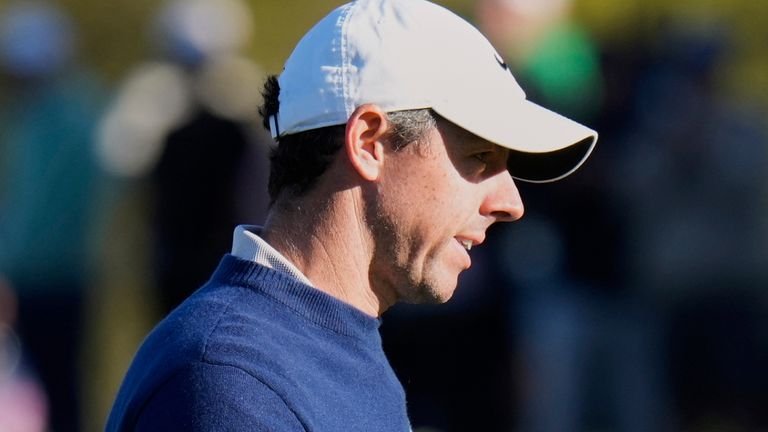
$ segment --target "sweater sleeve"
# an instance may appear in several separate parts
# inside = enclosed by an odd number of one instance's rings
[[[163,384],[147,402],[138,415],[135,430],[140,432],[179,430],[199,432],[210,431],[264,431],[289,432],[306,430],[295,414],[280,396],[258,379],[236,367],[203,363],[196,363],[185,368]]]

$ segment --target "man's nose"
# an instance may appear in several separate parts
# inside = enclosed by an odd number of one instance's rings
[[[480,209],[482,215],[494,217],[498,222],[512,222],[521,218],[524,213],[524,207],[523,202],[515,183],[508,170],[503,170],[490,179],[490,188]]]

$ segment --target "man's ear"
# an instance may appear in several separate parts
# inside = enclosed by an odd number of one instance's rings
[[[385,155],[384,146],[382,140],[389,126],[386,113],[379,107],[373,104],[364,104],[355,109],[348,120],[345,133],[345,151],[351,164],[361,177],[370,181],[378,179]]]

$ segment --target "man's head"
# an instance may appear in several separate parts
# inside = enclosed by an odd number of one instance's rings
[[[424,0],[357,0],[339,7],[319,22],[304,36],[288,59],[279,78],[268,85],[265,105],[263,111],[265,124],[281,144],[292,139],[288,136],[345,124],[355,108],[365,103],[375,103],[388,113],[411,110],[428,109],[473,134],[511,150],[509,168],[514,178],[535,182],[553,181],[572,173],[589,155],[598,136],[594,131],[528,101],[502,58],[483,35],[471,25],[450,11]],[[316,139],[318,134],[310,133],[310,138]]]
[[[484,240],[486,229],[495,222],[517,220],[524,209],[512,178],[536,182],[554,181],[573,172],[589,155],[597,138],[594,131],[527,101],[504,61],[475,27],[443,8],[423,0],[358,0],[335,9],[304,36],[287,61],[280,78],[268,80],[262,112],[265,125],[279,144],[273,152],[270,191],[273,200],[298,198],[312,190],[314,184],[331,167],[349,169],[358,178],[362,210],[370,258],[369,278],[377,291],[388,290],[407,301],[444,301],[451,297],[459,273],[471,264],[467,250]]]

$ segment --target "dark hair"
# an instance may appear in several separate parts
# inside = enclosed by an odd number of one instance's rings
[[[290,196],[300,196],[308,192],[334,159],[344,142],[345,124],[340,124],[276,137],[277,145],[270,151],[270,174],[268,184],[270,203],[274,204],[280,194],[285,192]],[[435,127],[438,117],[431,109],[418,109],[393,112],[387,113],[391,126],[386,137],[387,142],[397,151],[414,142],[421,142],[428,132]],[[276,75],[271,75],[266,80],[262,94],[263,103],[259,110],[264,128],[270,129],[269,118],[279,112],[279,83]]]

